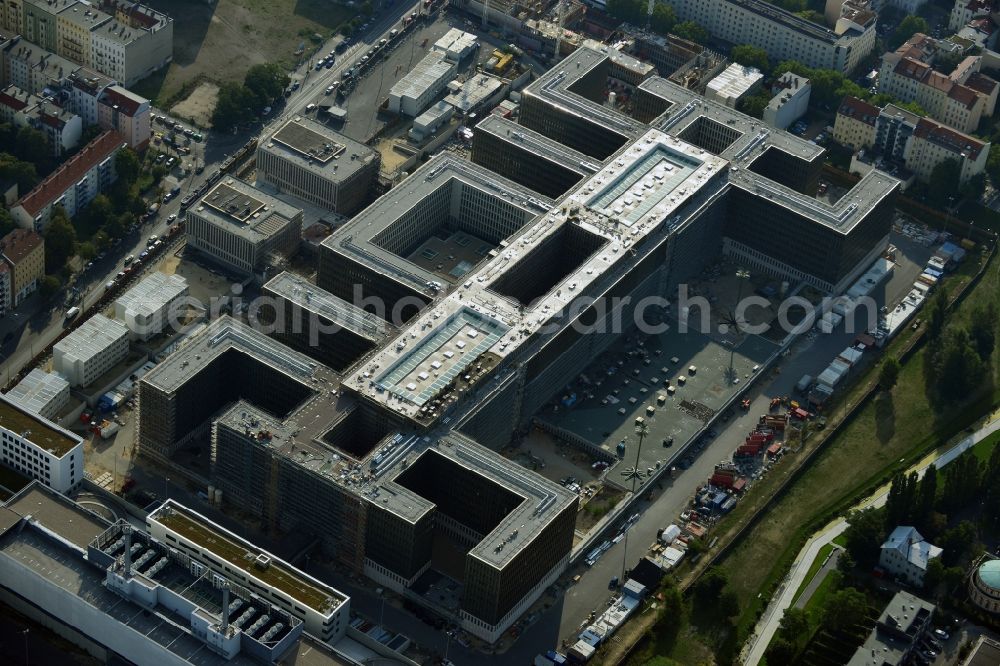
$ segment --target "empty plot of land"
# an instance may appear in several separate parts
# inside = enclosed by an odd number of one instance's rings
[[[219,88],[216,84],[209,82],[203,82],[194,89],[186,98],[172,107],[171,112],[176,117],[186,119],[200,127],[208,127],[211,123],[211,117],[218,98]]]
[[[241,81],[249,66],[265,62],[279,62],[290,68],[300,59],[295,53],[302,47],[307,54],[313,45],[314,34],[326,40],[341,23],[355,16],[356,10],[328,0],[219,0],[210,4],[200,0],[151,0],[148,4],[174,17],[174,41],[173,62],[167,70],[154,75],[136,87],[140,93],[161,103],[172,100],[185,85],[201,77],[216,82]]]

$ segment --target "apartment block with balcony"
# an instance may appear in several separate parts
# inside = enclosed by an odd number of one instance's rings
[[[106,131],[94,139],[18,201],[11,210],[12,217],[21,227],[42,232],[49,223],[53,209],[60,205],[71,219],[99,193],[107,189],[116,178],[115,155],[126,143],[116,132]]]
[[[10,283],[9,281],[10,307],[15,308],[28,296],[36,290],[44,274],[44,240],[38,233],[25,229],[15,229],[0,239],[0,257],[9,269]]]

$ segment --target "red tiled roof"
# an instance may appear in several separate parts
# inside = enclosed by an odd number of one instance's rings
[[[975,161],[986,145],[980,140],[960,132],[950,127],[936,122],[927,118],[920,118],[914,130],[914,136],[929,141],[945,148],[957,154],[962,154],[968,159]]]
[[[18,201],[16,205],[22,206],[29,215],[33,217],[48,204],[57,198],[93,167],[121,148],[125,143],[121,136],[114,131],[108,130],[98,136],[32,190]]]
[[[879,109],[873,105],[863,100],[850,96],[846,96],[842,101],[837,113],[841,115],[861,121],[874,127],[879,113]]]
[[[978,92],[989,95],[996,89],[998,82],[990,77],[979,72],[972,73],[965,83],[966,86]]]
[[[135,115],[142,103],[133,97],[123,94],[120,89],[115,86],[111,86],[105,90],[101,97],[101,103],[111,106],[117,106],[119,111],[131,117]]]
[[[42,237],[38,234],[31,230],[20,228],[13,230],[0,240],[0,251],[6,259],[15,265],[21,261],[30,253],[43,243]]]
[[[948,92],[949,98],[954,99],[968,108],[973,107],[978,100],[979,96],[975,91],[963,85],[953,85]]]

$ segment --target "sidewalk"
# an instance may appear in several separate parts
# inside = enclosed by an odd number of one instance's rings
[[[840,518],[825,527],[809,539],[798,555],[758,623],[743,650],[743,663],[750,665],[758,664],[777,629],[784,612],[791,604],[795,594],[821,549],[842,534],[849,527],[845,518]],[[1000,416],[993,414],[990,422],[945,452],[934,451],[910,468],[907,473],[915,471],[920,475],[932,464],[939,469],[950,463],[964,452],[989,435],[1000,430]],[[889,489],[891,484],[884,484],[872,495],[855,505],[853,509],[879,508],[885,504]]]

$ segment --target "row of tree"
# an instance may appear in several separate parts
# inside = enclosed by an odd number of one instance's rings
[[[998,322],[997,311],[993,304],[979,304],[972,309],[967,327],[956,323],[946,326],[947,292],[941,288],[931,299],[927,307],[927,345],[925,349],[924,370],[926,389],[933,403],[941,407],[957,403],[967,398],[969,394],[985,386],[990,375],[991,357],[995,347],[995,339]]]
[[[255,120],[265,108],[282,96],[284,91],[291,81],[280,65],[273,63],[253,65],[247,72],[242,84],[230,82],[222,84],[219,90],[216,106],[213,113],[212,122],[215,129],[225,131],[241,124]]]
[[[608,0],[606,10],[611,16],[625,22],[638,26],[645,26],[648,19],[649,27],[654,32],[665,35],[670,34],[702,44],[708,43],[709,35],[708,30],[693,21],[678,21],[676,14],[672,6],[659,0],[655,0],[650,14],[647,0]]]

